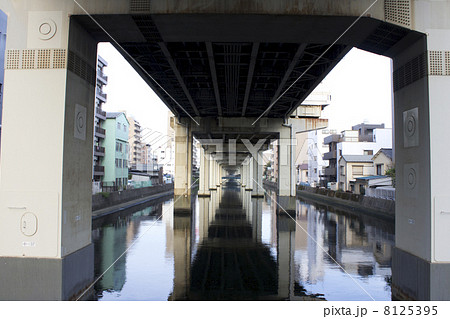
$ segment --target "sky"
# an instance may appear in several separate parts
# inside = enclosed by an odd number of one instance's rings
[[[391,59],[356,49],[352,49],[323,81],[320,91],[327,90],[332,96],[330,105],[325,108],[321,118],[329,118],[329,128],[338,130],[338,132],[348,129],[352,126],[366,121],[372,124],[384,123],[386,128],[392,128],[392,96]],[[159,98],[112,45],[108,43],[99,43],[99,53],[108,63],[105,73],[108,77],[108,84],[104,90],[108,95],[107,102],[102,109],[109,112],[126,110],[127,114],[131,115],[145,127],[161,132],[165,134],[167,130],[167,108]]]

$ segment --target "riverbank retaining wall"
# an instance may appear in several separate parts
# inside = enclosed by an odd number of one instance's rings
[[[362,195],[343,192],[320,188],[316,188],[305,186],[298,186],[297,191],[297,196],[308,198],[316,201],[346,209],[362,211],[369,214],[390,219],[395,219],[395,201],[380,198],[370,197]]]
[[[94,211],[105,208],[132,201],[139,199],[143,199],[150,196],[161,193],[168,193],[173,192],[174,184],[166,184],[162,185],[157,185],[149,187],[140,188],[134,189],[129,189],[122,191],[107,193],[101,193],[93,195],[92,200],[92,210]]]

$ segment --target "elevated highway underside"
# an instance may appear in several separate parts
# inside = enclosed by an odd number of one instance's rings
[[[260,117],[272,103],[277,102],[264,115],[271,118],[287,118],[345,55],[353,46],[379,54],[393,55],[411,41],[416,41],[418,36],[409,30],[373,19],[364,17],[346,32],[356,18],[351,16],[313,16],[257,14],[181,14],[153,14],[74,16],[74,20],[78,22],[98,41],[111,41],[161,98],[177,117],[219,117]],[[290,89],[277,100],[289,87]],[[301,76],[300,80],[293,84]]]

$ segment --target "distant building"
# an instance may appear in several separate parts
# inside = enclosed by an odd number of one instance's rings
[[[373,175],[375,176],[368,176],[355,178],[354,184],[354,192],[357,194],[367,195],[369,196],[375,194],[371,190],[381,189],[385,189],[392,186],[392,178],[387,176]],[[380,196],[375,196],[378,197]]]
[[[129,163],[131,169],[136,170],[138,164],[143,162],[142,155],[142,138],[141,134],[142,130],[140,123],[133,118],[134,117],[126,116],[129,123],[128,141],[130,146]]]
[[[102,179],[103,187],[108,186],[112,186],[117,189],[121,189],[128,184],[128,168],[129,148],[128,139],[129,123],[124,113],[120,112],[115,112],[109,113],[106,113],[106,121],[103,123],[106,131],[106,136],[103,144],[105,148],[105,155],[102,163],[105,168],[105,172]]]
[[[309,118],[316,123],[317,127],[321,129],[296,134],[295,160],[295,164],[297,175],[297,183],[308,183],[314,186],[320,184],[320,177],[321,169],[324,164],[322,157],[322,150],[317,147],[318,143],[322,144],[324,141],[318,141],[317,134],[320,140],[322,135],[321,131],[328,126],[328,119],[320,119],[323,109],[331,103],[331,93],[319,86],[319,88],[313,91],[290,116],[292,118]],[[278,171],[278,163],[275,163],[274,169],[276,175]]]
[[[335,134],[328,136],[324,139],[324,144],[328,145],[328,152],[323,155],[323,159],[328,161],[328,165],[324,170],[324,176],[327,183],[333,183],[338,181],[340,174],[340,165],[337,164],[343,155],[361,155],[372,156],[383,148],[388,148],[392,149],[392,129],[384,128],[384,124],[365,124],[363,123],[352,127],[357,129],[355,130],[346,130],[339,134]],[[359,136],[362,131],[363,137]]]
[[[103,104],[106,103],[107,95],[103,91],[104,86],[106,86],[108,82],[108,78],[104,73],[104,68],[107,67],[107,63],[102,57],[98,56],[97,63],[97,71],[95,104],[94,129],[94,139],[93,144],[94,148],[93,153],[93,181],[101,181],[104,174],[104,168],[101,164],[105,155],[105,149],[102,145],[105,137],[105,131],[103,127],[102,128],[103,124],[106,119],[106,113],[102,109]]]
[[[389,169],[393,168],[394,164],[393,163],[393,154],[392,149],[382,148],[374,155],[372,159],[374,164],[375,172],[376,175],[382,176],[386,175],[386,171]]]
[[[328,151],[328,145],[324,143],[324,138],[330,134],[335,134],[337,130],[324,129],[320,130],[312,131],[308,133],[308,183],[312,186],[320,186],[327,187],[327,182],[325,172],[325,168],[329,166],[329,162],[323,159],[324,154]]]
[[[362,123],[351,127],[353,131],[358,131],[359,141],[362,142],[374,142],[374,130],[377,129],[384,129],[385,127],[384,123],[382,124],[372,124]]]
[[[2,114],[2,107],[3,95],[4,73],[4,65],[6,48],[7,22],[7,16],[4,12],[0,10],[0,145],[1,143],[1,136]]]
[[[357,178],[368,176],[372,176],[374,172],[373,164],[371,155],[344,155],[340,157],[339,164],[339,173],[337,182],[340,190],[345,191],[355,191],[354,187],[354,183]]]
[[[159,146],[156,152],[158,160],[158,164],[162,165],[163,169],[164,175],[169,176],[173,178],[175,170],[175,135],[174,126],[176,119],[174,115],[168,110],[167,121],[168,119],[167,128],[167,133],[165,139],[164,144]]]

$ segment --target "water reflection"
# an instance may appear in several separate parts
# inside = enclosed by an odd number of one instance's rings
[[[294,219],[278,210],[274,202],[275,194],[269,194],[263,199],[252,199],[250,194],[231,182],[211,194],[211,198],[198,198],[191,214],[173,214],[172,201],[157,204],[141,210],[110,217],[96,224],[93,232],[96,254],[96,274],[102,273],[135,242],[133,246],[109,269],[95,287],[99,300],[310,300],[315,299],[338,300],[371,300],[366,291],[376,300],[390,300],[391,251],[394,241],[393,224],[362,216],[354,216],[325,207],[298,200]]]

